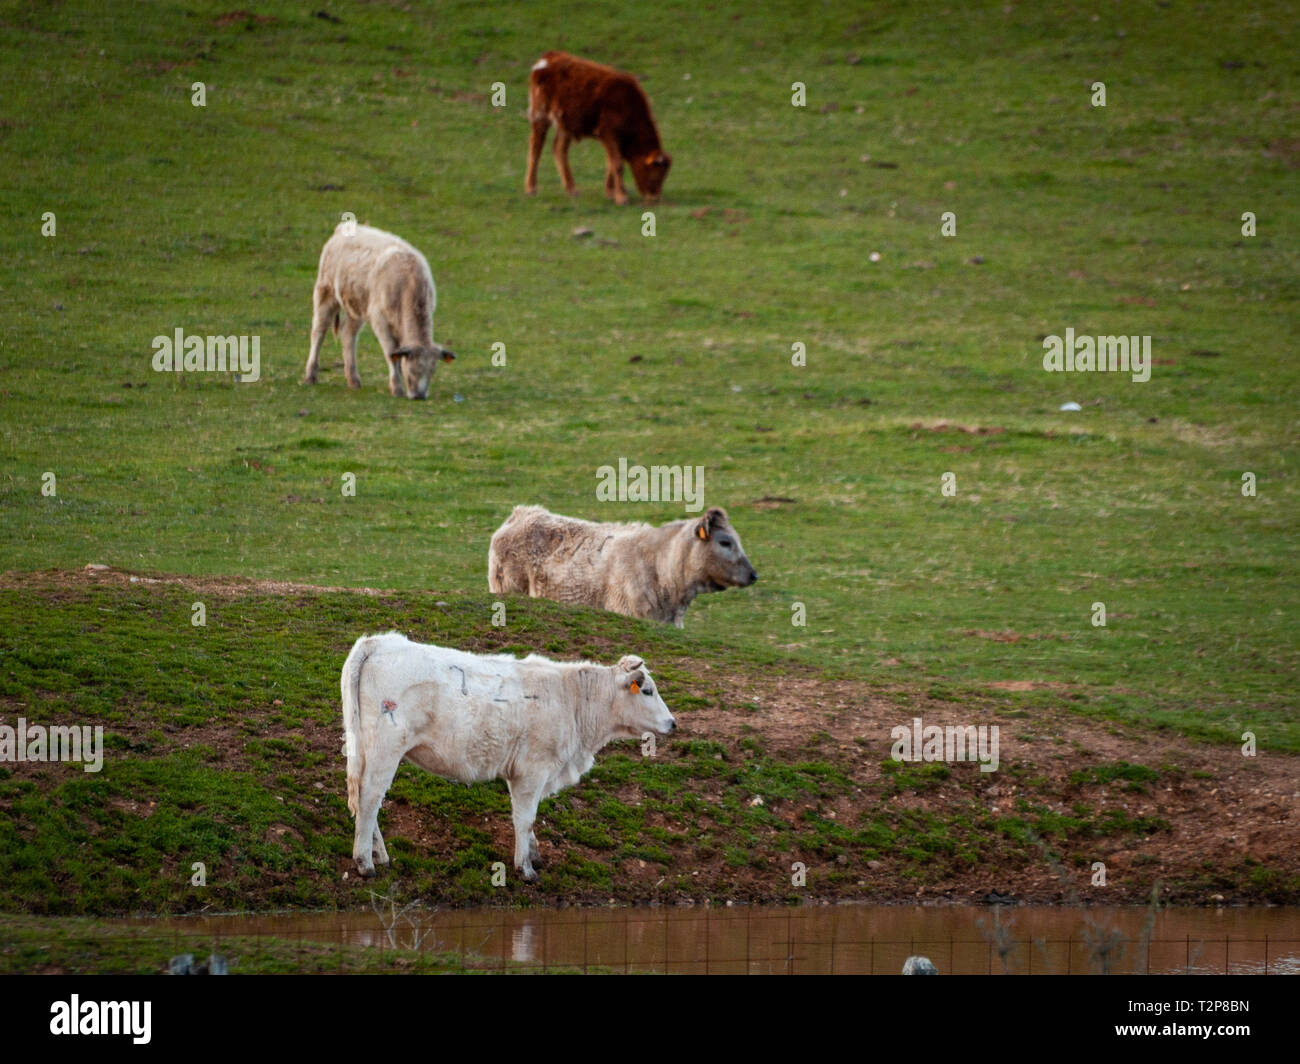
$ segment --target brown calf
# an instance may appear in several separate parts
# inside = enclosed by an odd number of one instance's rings
[[[648,203],[657,200],[672,160],[663,150],[647,99],[633,75],[558,51],[548,51],[534,64],[530,76],[529,100],[530,140],[525,192],[534,196],[537,188],[537,165],[550,125],[556,126],[555,160],[567,194],[576,196],[577,190],[567,159],[570,142],[594,136],[604,145],[607,157],[605,192],[621,206],[628,201],[622,178],[624,161],[630,166],[636,185]]]

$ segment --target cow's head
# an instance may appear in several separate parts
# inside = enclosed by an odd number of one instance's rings
[[[704,591],[720,591],[730,587],[742,587],[752,585],[758,579],[756,571],[745,554],[738,535],[730,524],[727,514],[722,508],[712,507],[698,520],[687,525],[692,541],[693,557],[691,571],[696,579],[705,582]]]
[[[393,351],[391,357],[400,372],[406,397],[413,399],[427,399],[430,382],[439,362],[450,362],[456,357],[452,351],[435,343],[430,347],[402,347]]]
[[[660,149],[629,160],[630,168],[638,188],[645,199],[650,203],[658,200],[672,161],[670,156]]]
[[[634,655],[627,655],[620,660],[614,670],[616,681],[612,713],[613,721],[620,737],[640,738],[647,731],[666,736],[676,729],[675,719],[660,696],[657,685],[651,676],[642,659]]]

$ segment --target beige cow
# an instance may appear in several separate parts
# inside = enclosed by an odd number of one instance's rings
[[[495,593],[516,593],[594,607],[683,627],[684,612],[698,594],[752,585],[758,577],[723,509],[712,507],[701,517],[674,521],[658,527],[642,524],[595,523],[554,514],[538,506],[518,506],[492,537],[488,560],[489,589]]]
[[[356,367],[356,340],[363,325],[369,323],[381,346],[389,367],[389,389],[392,395],[424,400],[438,362],[454,360],[455,354],[432,340],[432,325],[437,293],[428,263],[418,250],[401,238],[378,229],[347,221],[340,224],[322,250],[313,299],[314,306],[310,350],[303,377],[306,383],[316,383],[320,350],[327,329],[340,337],[348,386],[359,389],[361,383]]]

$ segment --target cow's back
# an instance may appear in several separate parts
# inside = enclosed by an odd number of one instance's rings
[[[432,277],[426,260],[419,251],[401,237],[376,228],[344,222],[340,223],[322,249],[317,284],[331,287],[336,298],[353,316],[364,317],[369,311],[372,292],[389,290],[390,282],[399,291],[420,289],[422,284],[411,285],[410,281],[427,282],[432,293]],[[433,311],[432,300],[426,300],[430,305],[421,308],[431,315]]]
[[[366,660],[360,683],[363,730],[369,730],[372,744],[391,735],[401,737],[405,758],[446,779],[469,783],[507,777],[519,751],[554,745],[558,733],[563,731],[562,667],[550,662],[517,659],[509,655],[479,655],[452,649],[386,638]]]
[[[549,51],[541,57],[530,73],[530,117],[536,120],[546,116],[576,139],[600,136],[605,125],[626,123],[630,119],[640,122],[648,120],[649,114],[644,95],[632,76],[615,68],[576,57],[561,51]]]
[[[592,522],[550,513],[541,507],[518,507],[494,536],[490,557],[490,582],[500,583],[493,590],[522,592],[563,602],[606,608],[612,569],[617,564],[613,545],[627,535],[634,535],[648,526]]]

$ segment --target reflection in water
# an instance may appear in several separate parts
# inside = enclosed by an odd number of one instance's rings
[[[157,922],[162,926],[211,935],[214,942],[234,935],[272,935],[302,940],[455,952],[483,968],[517,965],[694,974],[898,973],[909,954],[928,955],[943,974],[1008,973],[1300,973],[1300,908],[1167,909],[1151,916],[1144,908],[1001,907],[836,905],[799,907],[592,908],[553,910],[407,910],[396,943],[374,912],[323,913],[184,918]]]
[[[536,960],[533,949],[535,930],[534,925],[530,922],[511,930],[511,959],[516,962],[523,963],[530,963]]]

